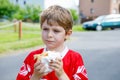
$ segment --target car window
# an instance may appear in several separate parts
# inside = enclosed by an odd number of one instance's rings
[[[120,21],[120,16],[115,15],[113,16],[109,16],[105,17],[103,21],[107,22],[116,21]]]
[[[105,16],[100,16],[96,18],[95,21],[99,21],[103,20]]]

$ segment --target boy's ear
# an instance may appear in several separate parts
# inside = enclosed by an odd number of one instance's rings
[[[70,36],[72,34],[72,30],[70,29],[67,33],[66,35]]]
[[[70,35],[72,34],[72,30],[70,29],[66,34],[65,40],[69,39]]]

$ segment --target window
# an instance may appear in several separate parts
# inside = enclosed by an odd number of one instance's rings
[[[117,3],[117,0],[112,0],[113,3]]]
[[[90,10],[91,15],[92,14],[94,13],[94,9],[92,7]]]
[[[94,0],[91,0],[92,3],[94,3]]]
[[[23,5],[26,5],[26,1],[22,2],[25,4]]]
[[[113,9],[112,12],[113,13],[117,13],[117,9]]]
[[[18,0],[15,1],[18,2]]]

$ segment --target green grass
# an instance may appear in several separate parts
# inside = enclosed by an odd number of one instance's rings
[[[73,31],[77,31],[82,32],[80,31],[85,31],[82,27],[82,25],[74,25],[73,27]]]
[[[17,33],[11,33],[5,34],[7,33],[3,33],[1,34],[0,32],[0,54],[1,53],[8,51],[19,50],[20,49],[33,47],[38,45],[42,45],[42,41],[40,37],[40,34],[35,34],[31,33],[27,34],[29,33],[23,33],[22,38],[23,39],[19,40],[18,35]],[[4,38],[2,37],[1,36],[5,35],[3,36],[6,36]]]
[[[41,34],[40,34],[41,32],[39,24],[34,24],[26,23],[28,24],[23,23],[22,26],[22,36],[21,40],[19,40],[18,33],[18,25],[16,28],[16,33],[14,30],[14,26],[9,27],[1,29],[0,30],[0,53],[2,53],[11,51],[23,49],[32,47],[40,45],[44,44],[43,43],[41,39]],[[73,27],[73,31],[84,31],[80,25],[76,25]]]

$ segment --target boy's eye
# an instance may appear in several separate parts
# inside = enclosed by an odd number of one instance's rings
[[[54,32],[61,32],[58,30],[54,30]]]
[[[43,28],[43,30],[47,31],[49,29],[47,28]]]

